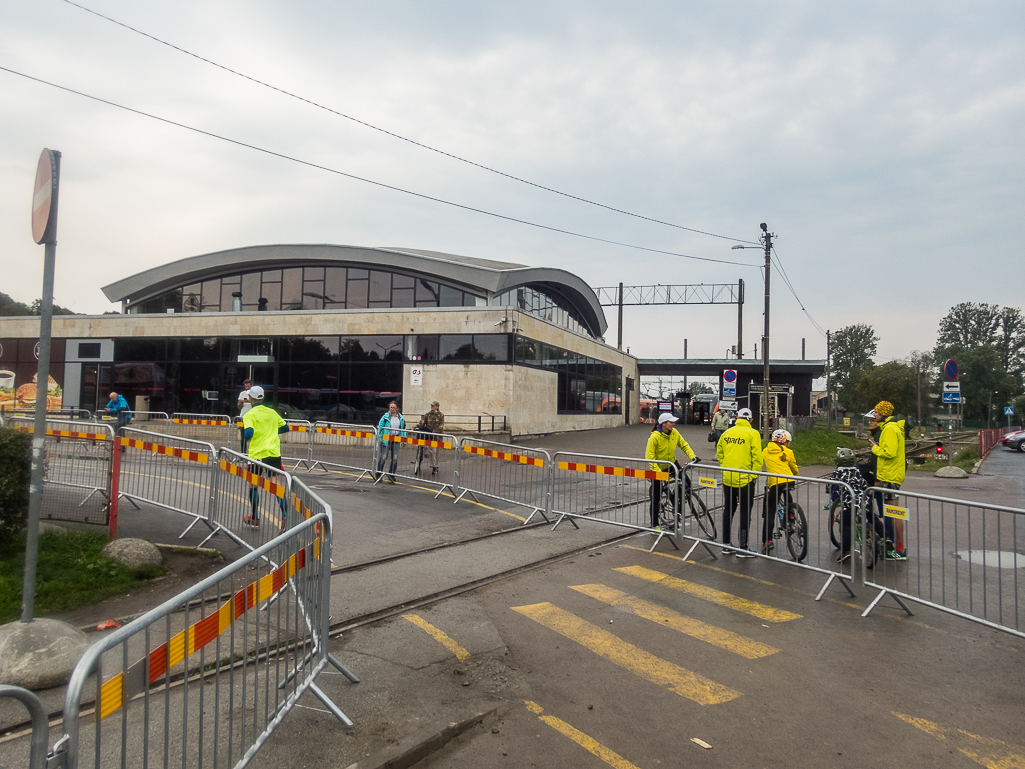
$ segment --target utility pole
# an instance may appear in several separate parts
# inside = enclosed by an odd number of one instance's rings
[[[619,282],[618,290],[618,327],[617,329],[618,341],[617,349],[622,350],[623,344],[623,300],[624,284]]]
[[[738,359],[743,358],[743,314],[744,292],[744,283],[743,279],[738,279],[738,332],[737,355]]]
[[[827,393],[827,429],[832,429],[832,397],[831,374],[831,333],[828,329],[826,333],[827,341]]]
[[[765,258],[764,273],[764,327],[762,341],[763,379],[763,391],[762,404],[759,410],[762,424],[762,439],[767,442],[771,433],[770,418],[770,348],[769,344],[770,318],[770,280],[772,240],[775,236],[767,231],[767,223],[761,223],[760,227],[763,233],[760,237],[760,241],[764,249]],[[738,245],[732,245],[732,249],[756,248],[754,246]],[[757,359],[757,346],[755,356]]]

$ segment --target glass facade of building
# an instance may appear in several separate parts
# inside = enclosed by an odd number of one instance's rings
[[[578,334],[590,337],[594,337],[578,313],[569,302],[562,301],[532,286],[523,286],[495,295],[491,302],[492,306],[511,306]]]
[[[153,411],[223,414],[236,414],[236,401],[244,379],[250,376],[267,390],[268,398],[285,417],[297,419],[370,422],[384,412],[390,399],[401,400],[404,362],[427,361],[440,364],[519,365],[555,371],[558,375],[557,410],[561,413],[619,413],[623,370],[617,366],[512,334],[447,334],[439,335],[380,335],[299,337],[115,338],[114,358],[109,375],[110,386],[133,402],[136,395],[148,395]]]

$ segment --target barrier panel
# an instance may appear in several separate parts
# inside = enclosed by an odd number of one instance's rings
[[[312,450],[311,441],[313,433],[313,426],[309,421],[301,420],[285,420],[290,432],[279,435],[281,449],[282,463],[292,463],[292,471],[301,465],[308,470],[312,463]]]
[[[60,409],[47,409],[46,414],[48,419],[70,421],[95,421],[91,412],[85,409],[75,408],[62,408]],[[34,419],[35,408],[10,408],[8,409],[0,409],[0,415],[8,419],[15,418],[21,418]]]
[[[42,518],[47,519],[102,524],[109,524],[111,496],[113,429],[108,425],[91,422],[52,420],[46,420],[45,454],[43,485]],[[23,418],[12,418],[9,427],[23,432],[34,433],[34,420]]]
[[[984,429],[979,432],[979,442],[980,456],[985,457],[988,452],[1000,444],[1003,436],[1021,429],[1020,427],[1015,426],[1013,427],[1003,427],[995,429]]]
[[[551,503],[550,494],[550,478],[551,458],[547,451],[498,443],[475,438],[465,437],[459,441],[457,468],[458,503],[467,493],[476,498],[480,495],[533,509],[524,523],[528,523],[538,513],[547,521]]]
[[[862,556],[862,539],[854,529],[856,507],[861,499],[849,485],[828,479],[750,471],[738,471],[711,465],[691,464],[684,468],[694,494],[699,494],[715,522],[718,541],[705,537],[698,526],[686,526],[684,536],[696,540],[687,558],[699,542],[720,547],[724,555],[738,553],[739,557],[756,556],[821,573],[829,576],[815,599],[820,600],[831,583],[837,578],[851,596],[855,595],[851,586],[855,572],[855,556]],[[749,501],[750,511],[746,523],[742,514],[746,494]],[[789,485],[783,490],[769,485],[769,480],[778,480]],[[844,517],[848,527],[849,542],[844,549]],[[851,558],[840,560],[843,549],[852,553]]]
[[[47,764],[47,741],[49,728],[47,711],[40,700],[32,691],[16,686],[0,684],[0,699],[14,699],[20,701],[29,712],[32,728],[29,757],[26,766],[30,769],[45,769]]]
[[[481,433],[494,432],[507,432],[507,419],[505,415],[445,415],[445,427],[452,431]]]
[[[868,616],[884,596],[889,595],[909,614],[908,600],[1025,638],[1025,585],[1018,575],[1025,564],[1025,510],[896,490],[872,488],[873,503],[881,506],[887,523],[887,537],[896,540],[895,523],[903,522],[906,560],[883,560],[876,563],[870,579],[867,571],[864,576],[866,586],[880,591],[862,615]]]
[[[315,679],[331,661],[327,652],[328,613],[330,602],[330,514],[321,512],[92,645],[73,671],[66,693],[62,736],[53,749],[50,765],[71,768],[120,766],[180,766],[241,767],[248,764],[306,691],[311,690],[331,712],[349,726],[352,722],[316,687]]]
[[[357,481],[365,475],[371,475],[375,465],[376,448],[378,443],[376,427],[352,424],[318,421],[314,425],[311,441],[311,455],[310,469],[320,468],[326,471],[329,466],[361,471]]]
[[[166,510],[190,516],[193,520],[178,538],[184,537],[198,521],[203,521],[214,530],[209,520],[212,476],[217,466],[217,450],[213,445],[176,436],[148,432],[133,428],[122,428],[117,441],[121,448],[119,494],[138,508],[137,502],[144,502]]]
[[[584,518],[640,531],[650,531],[657,535],[651,551],[666,534],[672,535],[669,540],[677,548],[674,538],[677,533],[676,525],[659,530],[652,526],[650,508],[652,481],[670,484],[673,489],[673,498],[677,507],[680,499],[679,486],[680,477],[675,462],[638,459],[567,452],[556,452],[552,458],[550,479],[551,513],[559,516],[554,528],[567,519],[576,526],[575,518]]]
[[[435,499],[447,489],[455,491],[458,438],[448,434],[419,432],[410,430],[394,430],[385,429],[378,434],[375,471],[375,484],[387,480],[393,482],[399,477],[412,481],[440,486]]]
[[[233,419],[226,415],[212,415],[181,413],[173,413],[171,417],[172,428],[170,432],[178,436],[213,444],[216,448],[239,448],[241,441],[240,435]]]
[[[223,531],[244,547],[253,549],[268,541],[286,527],[289,497],[292,479],[289,474],[229,449],[220,448],[217,458],[219,470],[213,476],[210,521],[217,531]]]

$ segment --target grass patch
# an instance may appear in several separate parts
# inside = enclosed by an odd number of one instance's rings
[[[962,468],[969,473],[977,462],[980,458],[978,445],[965,445],[958,448],[953,460],[953,465]],[[941,458],[930,457],[924,464],[912,464],[908,466],[908,470],[936,473],[940,468],[949,466],[949,458],[944,454]]]
[[[790,447],[794,452],[796,460],[799,466],[818,465],[835,465],[837,447],[845,447],[855,449],[864,448],[868,445],[867,441],[843,434],[837,431],[821,428],[817,428],[796,433]]]
[[[165,573],[164,566],[135,569],[129,569],[101,556],[103,548],[110,540],[105,533],[69,530],[64,532],[41,532],[39,540],[34,616],[41,616],[68,611],[97,603],[108,597],[132,591],[142,583]],[[22,532],[0,545],[0,624],[20,617],[24,568],[26,532]]]

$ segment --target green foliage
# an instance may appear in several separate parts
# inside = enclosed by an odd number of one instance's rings
[[[108,597],[136,590],[141,582],[164,574],[164,567],[129,569],[102,557],[101,552],[109,539],[104,533],[68,530],[61,532],[41,532],[39,542],[34,616],[41,616],[67,611],[96,603]],[[0,548],[0,624],[19,617],[23,582],[25,535],[23,531],[18,536],[6,538]]]
[[[22,528],[25,524],[27,517],[31,471],[31,435],[10,429],[1,429],[0,434],[0,539],[8,539],[12,533]]]
[[[900,361],[892,361],[865,372],[856,385],[859,401],[866,404],[866,409],[883,400],[891,402],[894,406],[895,414],[902,416],[917,416],[918,375],[914,367]]]
[[[875,365],[871,359],[877,352],[878,338],[872,326],[865,324],[855,324],[839,330],[831,336],[830,353],[831,360],[830,367],[831,384],[843,408],[849,411],[863,410],[868,407],[862,401],[857,389],[858,380]]]
[[[866,441],[861,440],[834,430],[816,428],[796,433],[790,447],[794,452],[799,467],[814,465],[834,465],[837,447],[843,447],[855,449],[862,448],[867,445]]]
[[[10,296],[0,292],[0,316],[37,316],[41,314],[41,299],[34,300],[30,306],[15,300]],[[53,304],[53,315],[75,315],[74,311]]]

